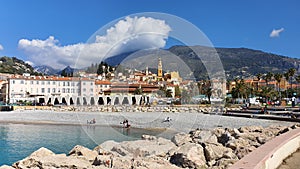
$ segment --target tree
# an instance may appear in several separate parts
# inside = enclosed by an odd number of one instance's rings
[[[175,97],[181,97],[181,91],[179,87],[180,86],[175,86]]]
[[[280,83],[283,75],[279,73],[276,73],[274,76],[275,79],[277,83],[277,90],[279,94],[279,95],[281,101],[281,96],[280,87]]]
[[[277,88],[279,92],[280,87],[280,83],[282,78],[282,74],[278,73],[277,72],[274,76],[275,79],[277,83]]]
[[[165,96],[168,97],[172,97],[172,90],[171,89],[167,89],[166,91],[165,89]]]
[[[291,89],[292,87],[293,81],[292,77],[293,78],[296,72],[296,69],[294,68],[290,68],[288,71],[289,76],[289,80],[292,80],[290,81],[291,83]]]
[[[297,89],[300,82],[300,75],[297,75],[299,76],[295,76],[297,77],[295,78],[297,83]]]
[[[143,92],[142,88],[138,87],[140,88],[136,88],[134,92],[135,95],[141,95]]]
[[[268,82],[271,81],[271,80],[273,76],[274,75],[270,72],[268,72],[265,77],[266,85],[267,86],[268,86]]]
[[[257,92],[259,89],[259,83],[261,79],[262,75],[261,73],[258,73],[256,76],[258,80],[257,85]]]

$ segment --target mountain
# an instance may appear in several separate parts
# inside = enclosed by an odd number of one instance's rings
[[[67,77],[69,77],[73,76],[74,72],[78,70],[78,69],[73,68],[69,66],[66,67],[62,70],[57,72],[56,74],[59,75]]]
[[[59,71],[58,69],[55,69],[49,66],[43,65],[39,66],[36,66],[34,67],[35,71],[45,75],[54,75],[58,73],[56,72],[60,72]]]
[[[204,65],[200,59],[194,51],[201,55],[201,57],[208,58],[216,55],[216,53],[218,54],[228,79],[254,77],[259,73],[263,74],[268,72],[277,73],[283,73],[287,71],[291,68],[295,68],[300,74],[300,59],[292,58],[285,56],[278,55],[257,50],[250,49],[246,48],[215,48],[200,46],[174,46],[170,48],[165,50],[148,50],[135,53],[130,53],[126,57],[126,54],[114,56],[105,60],[111,65],[117,65],[121,63],[122,66],[125,62],[130,62],[135,63],[131,65],[136,65],[140,64],[140,70],[144,70],[146,66],[152,65],[153,68],[157,68],[157,58],[161,57],[163,61],[164,69],[168,69],[174,71],[170,67],[170,63],[176,63],[175,69],[179,69],[184,66],[188,66],[184,69],[190,69],[197,80],[202,79],[207,77],[207,73],[206,69]],[[131,64],[126,63],[127,65]]]
[[[4,73],[17,74],[29,73],[35,75],[39,74],[36,72],[32,66],[27,63],[26,63],[22,60],[19,59],[15,57],[11,57],[3,56],[4,57],[0,57],[0,73]]]

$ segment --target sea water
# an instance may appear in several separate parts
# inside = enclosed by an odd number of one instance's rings
[[[11,165],[19,160],[23,159],[41,147],[49,149],[55,153],[68,153],[74,146],[81,145],[91,149],[108,140],[114,140],[118,142],[128,140],[135,140],[140,139],[143,134],[155,135],[169,138],[175,133],[169,132],[163,132],[160,130],[154,130],[138,129],[132,128],[128,129],[120,127],[101,126],[91,125],[86,125],[82,126],[78,125],[62,125],[30,124],[0,124],[0,166],[5,164],[7,165]]]

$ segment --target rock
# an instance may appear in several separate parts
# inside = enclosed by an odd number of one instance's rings
[[[149,135],[143,135],[141,136],[142,140],[153,140],[157,139],[157,137]]]
[[[158,156],[165,157],[169,152],[172,149],[177,146],[174,143],[169,140],[162,138],[158,138],[154,140],[143,140],[129,141],[125,141],[120,143],[112,148],[111,150],[123,156],[140,157]]]
[[[210,143],[218,143],[218,141],[217,136],[210,131],[206,130],[197,130],[195,131],[191,133],[190,132],[193,141],[196,143],[200,143],[199,144],[207,142]]]
[[[209,161],[216,160],[225,156],[227,157],[225,158],[231,157],[229,156],[233,156],[234,159],[234,156],[230,153],[232,153],[232,149],[225,147],[221,144],[217,143],[218,144],[206,143],[204,145],[204,149],[206,160]]]
[[[228,131],[226,131],[222,134],[221,135],[221,136],[216,139],[218,139],[218,143],[221,143],[222,145],[226,145],[228,141],[229,142],[231,140],[232,140],[236,139],[232,136],[231,135]]]
[[[0,169],[16,169],[13,167],[5,165],[2,165],[4,166],[0,166]]]
[[[264,128],[261,126],[242,126],[244,127],[240,127],[239,130],[241,133],[257,132],[262,132]]]
[[[97,154],[102,154],[103,152],[107,152],[111,151],[113,147],[118,145],[119,143],[115,141],[111,140],[108,140],[94,148],[94,150],[95,150],[99,153]]]
[[[84,158],[80,158],[73,156],[68,157],[64,154],[59,154],[57,155],[45,148],[42,148],[33,153],[28,157],[13,164],[13,167],[20,169],[35,168],[79,168],[93,168],[93,167],[89,161],[88,161]]]
[[[225,133],[225,129],[221,128],[216,128],[212,130],[212,133],[216,135],[217,137],[221,137],[221,135]]]
[[[187,143],[183,145],[182,145],[177,152],[172,155],[170,161],[171,163],[184,168],[186,167],[191,168],[197,168],[206,167],[206,160],[204,154],[203,148],[201,145],[193,143]]]
[[[213,168],[218,169],[226,169],[228,168],[236,162],[239,160],[237,159],[221,159],[217,161],[212,168],[215,169]]]
[[[239,139],[232,140],[227,143],[226,146],[227,147],[233,149],[231,150],[235,150],[239,148],[240,147],[250,147],[250,141],[243,138],[239,138]]]
[[[183,133],[180,133],[176,134],[176,135],[172,137],[171,141],[178,146],[180,146],[186,143],[191,142],[192,142],[192,139],[189,134]]]
[[[85,147],[78,145],[76,145],[69,153],[70,156],[81,156],[85,157],[88,161],[93,162],[97,155],[98,155],[97,151],[91,150]]]
[[[239,159],[243,158],[244,156],[256,149],[254,146],[250,146],[252,147],[238,147],[234,152],[237,156]]]

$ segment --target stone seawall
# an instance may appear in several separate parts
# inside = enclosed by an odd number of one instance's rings
[[[188,133],[178,133],[170,140],[153,136],[143,135],[141,140],[119,142],[111,141],[107,141],[99,145],[92,150],[78,145],[71,150],[68,155],[64,154],[56,154],[45,148],[41,148],[26,158],[15,163],[11,166],[2,166],[1,169],[8,168],[16,168],[20,169],[31,168],[98,168],[102,169],[109,168],[123,169],[134,168],[145,169],[168,168],[209,168],[218,169],[227,168],[242,158],[246,155],[277,136],[290,131],[299,127],[297,124],[290,126],[270,126],[264,128],[260,126],[245,126],[238,128],[217,128],[210,130],[201,130],[199,129],[193,130]]]

